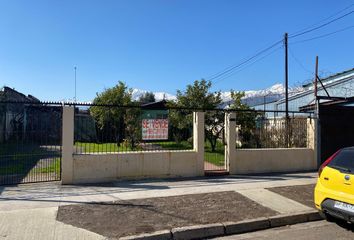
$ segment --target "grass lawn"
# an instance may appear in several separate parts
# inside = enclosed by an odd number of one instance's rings
[[[95,153],[98,152],[117,152],[134,151],[128,146],[123,146],[123,144],[122,144],[118,147],[116,143],[90,143],[80,142],[76,142],[74,146],[82,149],[81,152]],[[77,151],[80,152],[80,150]]]
[[[206,141],[205,144],[205,155],[204,153],[205,159],[206,161],[218,166],[223,166],[225,161],[224,154],[224,146],[222,142],[218,141],[217,140],[216,148],[214,152],[212,152],[211,146],[209,141]]]
[[[33,159],[33,155],[32,158],[29,158],[23,157],[19,159],[15,160],[9,160],[12,162],[6,162],[6,167],[4,163],[2,167],[1,165],[0,167],[0,175],[15,175],[17,174],[24,175],[40,173],[56,173],[58,176],[60,173],[60,158],[58,157],[52,158],[54,157],[46,158],[43,163],[39,163],[38,167],[36,164],[40,161],[38,157],[38,159]]]
[[[37,144],[27,144],[23,143],[19,144],[6,143],[0,145],[0,175],[17,175],[15,174],[23,175],[39,173],[55,173],[60,174],[60,154],[59,149],[52,148],[48,148],[41,146]]]
[[[225,162],[224,154],[219,153],[215,152],[205,152],[204,156],[206,161],[211,163],[217,166],[223,166]]]
[[[60,164],[61,158],[55,158],[53,162],[49,164],[49,166],[42,167],[31,170],[35,173],[55,173],[57,175],[61,174],[60,173],[61,164],[60,166]]]
[[[8,166],[1,166],[0,169],[0,175],[7,175],[18,174],[26,172],[25,170],[25,166],[24,161],[20,161],[22,162],[17,162]]]
[[[95,143],[75,142],[75,147],[81,148],[81,152],[93,153],[100,152],[117,152],[138,151],[142,151],[144,150],[142,146],[137,146],[134,150],[129,147],[130,146],[125,146],[122,144],[118,147],[116,143]],[[161,149],[170,150],[182,150],[193,149],[193,145],[186,141],[180,142],[182,143],[177,143],[173,141],[169,141],[163,142],[164,141],[161,141],[157,142],[149,142],[145,144],[156,145],[158,150],[158,147],[161,147]],[[80,152],[80,149],[77,151]]]
[[[129,146],[123,146],[123,144],[118,147],[116,143],[94,143],[76,142],[74,147],[82,148],[77,151],[78,152],[94,153],[101,152],[117,152],[140,151],[144,151],[143,147],[140,146],[133,151]],[[218,141],[215,152],[212,152],[210,144],[207,140],[205,143],[205,159],[209,162],[218,166],[224,166],[224,146],[222,142]],[[159,141],[155,142],[150,142],[146,144],[155,145],[159,147],[164,150],[188,150],[193,149],[193,145],[187,141],[183,141],[179,143],[172,141]],[[150,148],[154,150],[154,147]]]
[[[2,143],[0,146],[0,156],[9,155],[13,156],[17,156],[21,157],[22,156],[26,156],[34,154],[39,154],[47,152],[47,150],[40,147],[40,145],[36,144],[22,143],[18,144],[14,143]]]
[[[164,149],[171,150],[188,150],[193,149],[193,145],[189,142],[187,141],[183,141],[179,143],[172,141],[168,141],[166,142],[154,142],[151,144],[155,144],[160,146]]]

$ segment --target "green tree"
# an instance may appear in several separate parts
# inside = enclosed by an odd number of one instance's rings
[[[92,106],[90,108],[90,112],[93,117],[96,121],[98,129],[102,139],[103,132],[105,135],[103,141],[115,141],[117,144],[119,146],[124,137],[124,122],[125,110],[124,108],[116,107]],[[123,82],[119,81],[117,85],[111,88],[107,88],[102,92],[97,94],[93,102],[93,104],[103,105],[107,104],[112,105],[127,105],[131,103],[131,98],[132,92]]]
[[[199,81],[197,80],[191,85],[187,85],[186,90],[183,92],[179,90],[177,92],[177,97],[176,106],[181,108],[210,109],[215,109],[220,105],[222,101],[220,92],[211,92],[212,83],[203,79]],[[205,117],[205,133],[206,139],[210,142],[212,150],[215,151],[217,142],[223,132],[224,128],[224,116],[222,111],[207,111]],[[185,114],[189,111],[178,110],[173,114],[169,115],[171,116],[172,124],[177,128],[175,132],[175,139],[180,140],[181,136],[177,135],[183,133],[187,128],[192,129],[192,118],[191,114]]]
[[[245,93],[241,91],[237,92],[231,90],[232,105],[230,107],[231,110],[243,110],[236,113],[236,124],[240,126],[239,134],[242,140],[242,148],[256,147],[259,145],[259,141],[255,133],[256,127],[256,120],[258,116],[258,114],[254,111],[247,105],[242,102],[242,99],[245,95]]]
[[[153,92],[147,92],[145,93],[140,96],[138,101],[142,104],[155,102],[156,100],[155,101],[155,96]]]
[[[141,109],[139,108],[128,108],[124,116],[125,130],[125,137],[128,141],[128,143],[131,149],[136,149],[138,143],[141,138]]]
[[[218,107],[222,102],[221,97],[221,92],[210,92],[212,85],[211,81],[207,81],[203,79],[200,81],[196,80],[193,85],[187,85],[185,92],[177,91],[177,105],[188,108],[199,108],[203,109],[214,108]]]

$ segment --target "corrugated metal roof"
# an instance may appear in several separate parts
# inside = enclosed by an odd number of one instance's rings
[[[325,78],[321,79],[323,81],[321,82],[326,82],[334,79],[347,74],[350,73],[354,73],[354,68],[348,70],[346,70],[342,72],[334,74]],[[309,87],[313,85],[312,81],[311,83],[309,83],[302,86],[304,87]]]

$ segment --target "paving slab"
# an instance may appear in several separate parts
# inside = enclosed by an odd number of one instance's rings
[[[258,203],[264,206],[274,210],[282,214],[286,214],[306,211],[310,211],[313,209],[295,201],[270,191],[266,189],[249,189],[247,190],[238,190],[237,192]]]
[[[234,175],[223,177],[206,177],[187,179],[169,179],[130,181],[117,181],[112,183],[92,185],[77,185],[61,186],[59,182],[54,183],[38,184],[27,184],[16,186],[10,186],[0,187],[0,211],[12,210],[30,208],[54,207],[59,205],[83,203],[97,201],[108,201],[138,199],[156,197],[162,197],[214,192],[231,191],[268,188],[284,186],[314,184],[317,178],[317,173],[297,173],[295,174],[248,175]]]
[[[0,186],[0,239],[104,239],[104,237],[95,233],[56,221],[57,206],[93,202],[101,202],[173,196],[213,192],[236,191],[253,200],[280,213],[286,213],[307,210],[305,206],[274,193],[270,194],[265,188],[298,185],[315,184],[317,177],[317,173],[298,173],[292,174],[249,175],[247,176],[235,175],[223,177],[217,177],[181,179],[163,179],[131,181],[118,181],[110,183],[93,185],[75,185],[63,186],[58,182],[34,184],[26,184],[15,186]]]
[[[105,239],[104,237],[92,232],[56,221],[56,217],[57,207],[52,208],[41,208],[0,212],[0,239],[23,240],[45,240],[49,239],[62,240],[72,239],[83,240],[98,240]]]

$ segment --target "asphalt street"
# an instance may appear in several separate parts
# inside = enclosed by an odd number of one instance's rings
[[[227,236],[225,237],[215,238],[218,240],[247,240],[274,240],[278,239],[285,240],[327,240],[325,239],[334,240],[341,240],[354,239],[354,225],[343,223],[332,223],[325,221],[319,221],[315,222],[311,222],[278,228],[276,228],[260,231],[238,235]]]

